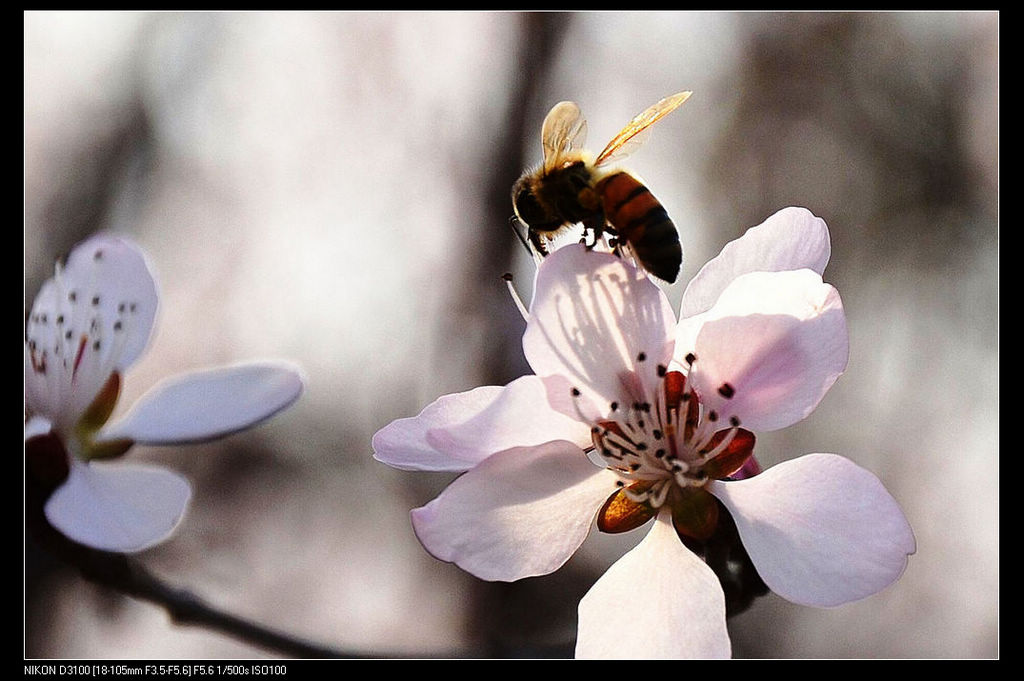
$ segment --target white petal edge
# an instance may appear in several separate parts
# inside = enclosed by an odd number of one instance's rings
[[[672,525],[670,514],[662,512],[642,542],[616,562],[595,584],[580,602],[576,657],[590,659],[725,659],[731,657],[731,644],[726,625],[725,600],[718,578],[706,564],[682,544]]]
[[[811,454],[776,465],[757,476],[740,481],[713,481],[707,488],[727,506],[738,528],[741,540],[763,580],[771,590],[794,603],[822,607],[833,607],[870,596],[895,582],[903,574],[910,556],[916,551],[916,540],[902,509],[874,474],[835,454]]]
[[[567,440],[582,448],[591,445],[592,438],[589,426],[552,408],[547,401],[547,391],[543,380],[533,375],[516,379],[502,390],[495,401],[470,418],[460,423],[432,428],[427,433],[427,441],[437,450],[464,461],[478,462],[496,452],[515,447],[529,447],[556,440]]]
[[[189,484],[182,476],[162,468],[102,462],[83,463],[76,460],[72,462],[67,480],[51,495],[45,506],[45,514],[50,523],[71,540],[101,550],[122,553],[132,553],[147,549],[169,538],[184,515],[191,493]]]
[[[397,419],[375,433],[371,442],[375,459],[395,468],[406,470],[441,471],[466,471],[479,461],[473,458],[465,459],[456,457],[450,452],[438,450],[428,440],[428,433],[434,429],[452,426],[469,420],[486,410],[500,398],[506,388],[501,386],[482,386],[468,391],[442,396],[423,409],[417,416]]]
[[[731,281],[742,274],[759,271],[784,271],[808,268],[822,275],[830,256],[830,236],[825,222],[804,208],[790,207],[780,210],[758,225],[747,230],[744,235],[726,245],[720,254],[704,265],[687,286],[682,298],[680,316],[686,318],[708,310]]]
[[[735,415],[747,429],[765,431],[780,429],[800,421],[813,411],[847,366],[849,354],[849,338],[842,302],[837,291],[822,281],[817,273],[805,269],[775,273],[751,273],[738,278],[726,290],[713,308],[699,317],[701,323],[695,338],[683,338],[685,324],[680,325],[680,337],[677,341],[677,361],[679,353],[693,352],[697,359],[692,372],[692,384],[701,396],[703,404],[724,419]],[[718,389],[726,383],[733,388],[733,396],[728,398]]]
[[[430,503],[411,512],[414,530],[425,549],[440,560],[454,563],[479,578],[491,581],[510,581],[551,573],[563,565],[587,537],[598,509],[615,490],[616,475],[591,463],[582,450],[569,442],[557,441],[530,448],[516,448],[494,454],[458,478]]]
[[[539,267],[523,347],[528,362],[539,377],[562,376],[591,403],[607,407],[612,402],[627,403],[648,401],[659,380],[657,367],[669,365],[675,334],[675,315],[664,293],[647,276],[616,256],[587,249],[575,243],[559,249],[546,258]]]
[[[303,391],[303,380],[297,368],[281,361],[243,364],[199,371],[172,377],[159,383],[142,396],[122,419],[103,428],[96,437],[97,441],[127,439],[143,444],[160,445],[200,442],[226,436],[253,426],[267,419],[292,404]]]

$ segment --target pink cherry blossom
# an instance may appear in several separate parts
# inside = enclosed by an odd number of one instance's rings
[[[694,277],[684,293],[678,322],[662,290],[626,260],[574,244],[557,250],[540,264],[522,348],[534,373],[502,387],[489,386],[440,398],[416,417],[398,420],[378,432],[373,441],[376,459],[403,469],[463,471],[435,500],[411,512],[416,535],[430,553],[483,579],[509,581],[554,572],[580,547],[596,521],[602,531],[620,532],[654,521],[647,536],[605,573],[580,602],[576,657],[679,658],[730,656],[723,592],[715,573],[679,539],[705,540],[716,528],[720,502],[731,516],[760,577],[776,593],[796,603],[826,607],[866,598],[898,580],[915,548],[914,536],[899,506],[874,475],[835,454],[807,454],[752,476],[755,432],[786,428],[810,414],[846,367],[849,349],[845,317],[838,291],[821,280],[830,250],[827,225],[804,209],[788,207],[728,245]]]
[[[257,424],[293,403],[304,387],[298,369],[283,362],[256,362],[194,372],[167,379],[148,391],[119,421],[107,423],[114,411],[125,371],[139,358],[149,341],[158,309],[158,291],[143,253],[126,239],[100,234],[76,246],[40,289],[27,320],[25,346],[26,451],[57,450],[65,460],[67,474],[46,501],[44,512],[49,523],[70,539],[97,549],[118,552],[138,552],[169,538],[184,514],[192,492],[182,476],[160,467],[117,461],[134,443],[160,445],[197,442],[222,437]]]

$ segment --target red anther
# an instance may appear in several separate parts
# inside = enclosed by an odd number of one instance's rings
[[[702,451],[702,454],[713,451],[730,433],[736,433],[725,447],[703,466],[703,470],[713,479],[721,479],[733,474],[744,466],[753,453],[756,438],[752,432],[742,428],[732,430],[723,430],[716,433]]]
[[[677,411],[682,401],[686,386],[686,378],[681,372],[675,371],[667,373],[664,379],[664,383],[666,402],[666,407],[670,410]]]
[[[597,525],[599,530],[608,533],[622,533],[636,528],[644,524],[654,516],[656,512],[649,504],[635,501],[629,497],[625,489],[620,489],[610,496],[602,507],[597,517]],[[638,482],[627,488],[632,492],[643,492],[650,488],[651,482]]]

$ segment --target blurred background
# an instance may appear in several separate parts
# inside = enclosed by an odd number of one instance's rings
[[[998,12],[886,13],[211,13],[29,12],[24,15],[25,309],[61,254],[93,231],[108,230],[132,237],[149,253],[163,297],[151,349],[126,377],[122,409],[163,376],[198,367],[266,357],[290,358],[307,372],[307,393],[293,408],[254,430],[215,444],[172,449],[136,448],[129,456],[170,465],[194,481],[194,503],[173,540],[137,556],[154,573],[228,611],[332,649],[369,655],[530,657],[573,654],[577,603],[593,582],[647,530],[611,537],[594,533],[563,570],[513,584],[486,583],[429,556],[413,536],[407,512],[433,498],[453,476],[396,471],[372,459],[370,437],[393,419],[414,415],[439,395],[508,381],[528,372],[519,343],[524,326],[500,276],[512,270],[523,299],[531,297],[532,262],[509,227],[509,189],[524,167],[540,161],[540,122],[555,101],[575,99],[589,120],[590,148],[599,149],[637,112],[669,93],[693,89],[690,102],[658,124],[646,146],[628,161],[675,218],[685,250],[683,274],[666,292],[676,305],[689,278],[726,243],[786,205],[804,205],[829,223],[834,248],[825,277],[844,297],[851,336],[850,368],[807,420],[781,432],[759,434],[758,456],[764,466],[810,452],[839,452],[877,474],[902,505],[916,533],[918,549],[901,581],[864,601],[829,610],[806,608],[769,594],[729,622],[735,657],[989,658],[999,655],[998,264]],[[173,625],[163,610],[92,585],[27,538],[25,557],[25,656],[72,658],[264,658],[278,654],[203,629]]]

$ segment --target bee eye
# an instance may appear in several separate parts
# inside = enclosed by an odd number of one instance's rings
[[[513,193],[513,207],[519,219],[528,225],[537,225],[545,221],[545,212],[531,189],[528,185],[524,185],[516,187]]]

